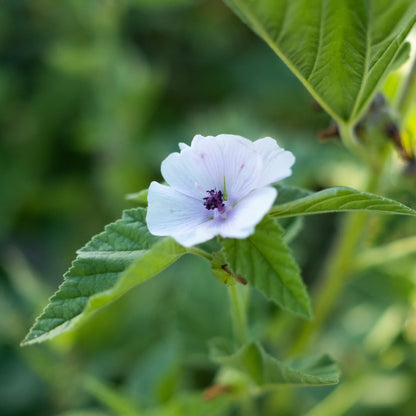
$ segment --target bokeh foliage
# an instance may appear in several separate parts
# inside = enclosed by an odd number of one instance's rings
[[[157,279],[147,283],[100,312],[76,332],[49,344],[21,349],[17,346],[50,294],[56,289],[76,250],[131,205],[123,195],[147,187],[151,180],[160,178],[160,161],[177,147],[177,141],[189,142],[194,134],[237,133],[253,138],[271,135],[298,157],[291,183],[316,190],[334,185],[361,186],[360,164],[336,142],[318,143],[316,132],[331,123],[326,115],[315,110],[309,94],[267,47],[257,39],[219,0],[69,0],[63,3],[50,0],[3,0],[0,9],[0,233],[1,245],[0,294],[0,413],[6,416],[29,415],[99,415],[124,414],[179,415],[186,414],[227,415],[238,410],[233,394],[206,402],[201,393],[215,381],[216,365],[209,358],[207,343],[215,337],[231,338],[231,325],[224,286],[210,275],[209,266],[185,257]],[[415,253],[411,252],[385,264],[381,255],[365,256],[348,289],[315,347],[337,356],[348,381],[330,396],[334,387],[292,391],[287,388],[262,398],[264,414],[302,415],[327,396],[315,415],[412,415],[415,407],[416,361]],[[333,237],[340,215],[305,217],[305,229],[291,242],[308,287],[312,287]],[[295,323],[253,290],[251,333],[264,338],[269,351],[283,354]],[[398,217],[374,217],[369,225],[369,242],[378,245],[415,234],[415,221]],[[401,176],[385,183],[385,194],[415,207],[415,179]],[[291,407],[290,396],[298,398],[296,408]],[[219,379],[233,376],[220,374]]]

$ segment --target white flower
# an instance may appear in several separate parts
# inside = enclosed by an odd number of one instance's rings
[[[272,206],[278,191],[269,185],[291,175],[291,167],[295,160],[293,154],[279,147],[274,139],[267,137],[253,142],[240,136],[223,134],[215,137],[195,136],[190,146],[180,143],[181,153],[171,153],[162,163],[161,168],[162,176],[170,187],[153,181],[149,187],[148,201],[147,225],[151,233],[158,236],[170,236],[183,246],[188,247],[207,241],[216,236],[242,239],[252,234],[256,226]]]

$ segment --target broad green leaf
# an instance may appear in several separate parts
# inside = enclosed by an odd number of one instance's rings
[[[290,202],[274,206],[269,213],[273,218],[282,218],[300,215],[305,215],[345,211],[371,211],[379,213],[409,215],[416,216],[416,211],[394,200],[377,195],[345,187],[333,187]]]
[[[64,276],[64,282],[53,296],[44,311],[38,318],[22,344],[26,345],[44,341],[73,329],[84,321],[100,308],[115,300],[137,284],[141,283],[154,276],[176,260],[187,251],[170,238],[159,238],[150,234],[145,223],[146,210],[140,207],[124,211],[122,218],[106,227],[104,232],[96,236],[85,246],[77,252],[77,257],[68,271]]]
[[[239,274],[253,286],[261,291],[269,298],[283,308],[303,317],[311,318],[312,314],[309,297],[300,275],[300,271],[289,249],[283,240],[284,230],[271,218],[267,215],[256,228],[255,233],[243,240],[237,239],[224,239],[223,244],[225,257],[229,266],[235,274]]]
[[[384,77],[389,71],[399,51],[416,20],[416,2],[412,0],[271,0],[225,0],[232,10],[266,42],[300,80],[322,106],[334,119],[344,123],[357,121],[363,113]]]
[[[214,346],[211,350],[211,358],[217,363],[240,371],[249,376],[252,381],[258,386],[262,387],[271,388],[275,386],[284,384],[310,386],[313,385],[328,385],[335,384],[339,382],[340,373],[337,365],[330,357],[326,355],[319,357],[312,357],[287,363],[278,360],[267,353],[263,349],[258,343],[249,343],[231,355],[219,345]]]

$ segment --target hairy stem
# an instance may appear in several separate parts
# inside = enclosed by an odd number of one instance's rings
[[[305,322],[301,327],[297,337],[291,349],[291,354],[297,354],[306,350],[314,337],[319,331],[330,313],[335,302],[345,286],[348,277],[353,268],[355,255],[369,215],[367,212],[359,212],[347,214],[344,219],[342,226],[336,241],[321,274],[322,277],[315,294],[314,311],[315,317],[313,321]],[[366,189],[367,192],[375,192],[378,187],[380,176],[380,172],[373,172],[369,179]]]
[[[246,343],[248,339],[247,330],[247,317],[246,310],[247,312],[248,294],[248,287],[237,284],[233,284],[228,286],[230,301],[232,322],[235,335],[238,345],[242,345]]]

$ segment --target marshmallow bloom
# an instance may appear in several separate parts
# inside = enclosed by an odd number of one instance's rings
[[[269,185],[291,175],[291,167],[295,160],[293,154],[279,147],[274,139],[267,137],[254,141],[235,135],[222,134],[214,137],[205,137],[198,135],[193,138],[191,145],[180,144],[180,153],[172,153],[162,162],[161,173],[168,186],[153,181],[149,187],[148,198],[147,225],[150,232],[158,236],[171,236],[181,245],[188,247],[207,241],[215,236],[242,239],[254,233],[255,227],[271,208],[277,196],[277,190]]]

